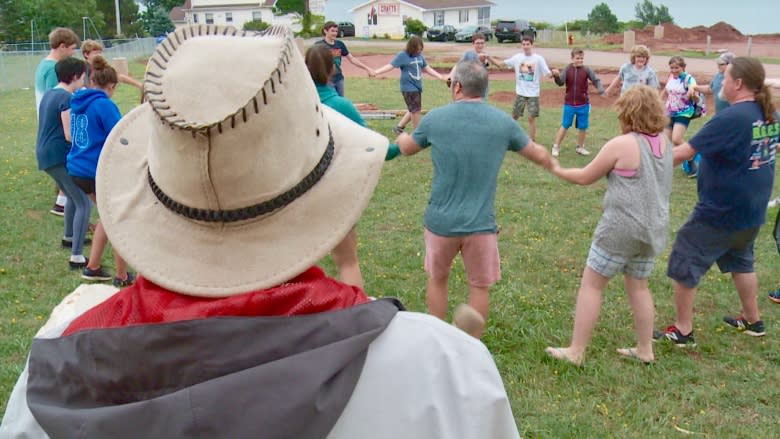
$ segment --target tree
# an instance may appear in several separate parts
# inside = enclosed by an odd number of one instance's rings
[[[416,35],[421,36],[427,28],[423,22],[416,19],[410,18],[405,21],[406,31],[407,35]]]
[[[145,32],[153,36],[158,36],[163,35],[174,30],[175,26],[171,20],[169,14],[168,15],[169,10],[164,10],[160,5],[155,8],[147,9],[141,16],[142,25]]]
[[[606,3],[597,4],[588,15],[588,21],[587,26],[584,30],[594,33],[613,33],[619,31],[619,24],[616,16],[612,12]]]
[[[304,16],[305,0],[277,0],[275,7],[276,11],[280,14],[284,14],[292,12],[296,12]]]
[[[637,3],[635,6],[635,17],[644,25],[652,24],[655,25],[665,23],[673,23],[674,21],[669,12],[668,8],[664,5],[656,6],[649,0],[644,0],[643,4]]]
[[[123,36],[143,34],[143,28],[139,20],[138,9],[138,5],[132,0],[119,0],[120,11],[121,29]],[[101,35],[105,38],[112,38],[117,37],[116,32],[116,21],[115,0],[97,0],[97,8],[103,15],[105,19],[105,26],[101,31]]]

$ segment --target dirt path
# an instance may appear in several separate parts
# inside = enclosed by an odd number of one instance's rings
[[[586,50],[585,63],[595,69],[605,88],[615,79],[619,67],[629,59],[628,53],[612,52]],[[360,60],[373,68],[377,68],[390,62],[394,55],[370,53],[372,47],[379,51],[385,51],[389,48],[400,51],[404,49],[404,42],[347,40],[348,47],[354,48],[359,47],[361,52],[369,54],[359,55]],[[429,63],[451,65],[457,62],[463,52],[471,48],[470,44],[426,42],[424,52]],[[709,83],[716,71],[713,54],[712,59],[687,59],[687,70],[701,83]],[[535,51],[543,56],[551,67],[563,68],[570,60],[570,49],[556,48],[539,48]],[[752,44],[751,54],[755,56],[780,57],[780,43],[761,42]],[[487,51],[496,58],[508,58],[520,51],[519,44],[491,44]],[[563,101],[564,89],[560,88],[543,90],[540,101],[543,106],[560,105]],[[668,56],[651,56],[650,65],[658,72],[659,80],[663,83],[668,75]],[[592,107],[607,107],[613,104],[617,96],[601,97],[592,88],[591,103]],[[744,43],[721,43],[710,46],[715,50],[732,50],[739,55],[746,50]],[[366,77],[366,72],[347,61],[342,66],[344,73],[347,77]],[[514,92],[494,92],[489,97],[490,101],[498,103],[514,102]],[[513,71],[491,68],[489,77],[493,80],[513,80]],[[780,78],[780,64],[764,64],[768,78]],[[400,72],[395,69],[381,77],[398,78]],[[703,49],[705,45],[687,44],[686,48]],[[780,89],[773,89],[774,94],[780,99]],[[713,106],[712,97],[708,96],[708,105]],[[741,51],[736,45],[742,45]]]

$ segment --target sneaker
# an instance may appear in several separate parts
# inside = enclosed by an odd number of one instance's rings
[[[774,302],[780,304],[780,289],[769,293],[769,299]]]
[[[62,239],[61,244],[62,248],[72,248],[73,244],[73,241],[71,240]],[[84,244],[82,245],[90,245],[92,241],[89,237],[84,239]]]
[[[85,267],[83,271],[81,276],[83,279],[95,281],[104,281],[111,280],[112,277],[102,266],[94,270]]]
[[[394,127],[393,128],[393,132],[397,135],[399,135],[404,132],[404,127],[396,126]]]
[[[575,151],[577,154],[585,156],[590,155],[590,152],[582,146],[580,146],[576,148]]]
[[[683,335],[673,324],[662,331],[654,331],[653,336],[654,341],[658,341],[666,339],[672,342],[679,347],[695,347],[696,345],[694,338],[693,331],[692,331],[687,335]]]
[[[54,206],[50,209],[49,213],[58,216],[64,216],[64,205],[54,204]]]
[[[112,283],[115,287],[120,288],[128,287],[134,283],[136,279],[136,275],[134,273],[128,272],[127,274],[127,278],[123,280],[118,278],[119,277],[114,277]]]
[[[85,258],[86,259],[82,262],[78,262],[70,261],[69,259],[69,266],[71,270],[82,269],[83,269],[88,265],[89,259]]]
[[[725,323],[741,332],[743,332],[748,335],[758,337],[766,335],[764,323],[760,320],[750,324],[744,317],[740,316],[735,318],[733,317],[726,316],[722,319]]]
[[[560,147],[555,145],[552,147],[552,151],[551,153],[553,157],[559,157],[560,151]]]
[[[767,207],[768,208],[773,208],[778,206],[779,204],[780,206],[780,196],[778,197],[773,199],[768,202]]]

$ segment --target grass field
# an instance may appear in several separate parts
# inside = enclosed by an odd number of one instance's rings
[[[499,177],[497,205],[503,278],[492,290],[491,314],[484,341],[495,358],[509,394],[518,426],[524,437],[685,437],[687,433],[708,437],[774,437],[780,428],[778,380],[780,376],[780,344],[777,327],[780,307],[766,300],[766,291],[780,286],[778,255],[768,227],[763,228],[756,245],[757,270],[761,286],[759,303],[769,332],[765,338],[753,338],[733,332],[720,321],[723,315],[739,312],[739,303],[729,277],[712,270],[703,280],[695,309],[696,350],[683,350],[664,344],[656,346],[657,363],[648,367],[619,359],[614,348],[634,345],[631,314],[619,278],[609,284],[600,320],[583,369],[548,360],[543,347],[569,343],[575,296],[593,230],[600,216],[605,181],[586,187],[572,186],[555,178],[516,154],[507,155]],[[37,169],[34,154],[35,126],[32,90],[0,92],[0,162],[2,166],[2,196],[0,203],[0,298],[0,411],[4,412],[8,396],[23,367],[33,334],[44,322],[53,306],[81,282],[78,274],[67,269],[67,252],[59,248],[63,221],[46,213],[54,199],[50,178]],[[432,171],[428,151],[412,157],[401,157],[387,163],[375,193],[358,226],[359,253],[369,295],[399,297],[410,310],[424,312],[425,276],[422,266],[422,216],[427,200]],[[347,79],[347,95],[357,102],[372,102],[385,109],[404,108],[396,80]],[[661,328],[673,321],[674,310],[670,282],[665,275],[668,250],[658,260],[650,281],[657,309],[656,326]],[[669,240],[691,211],[696,199],[695,181],[685,178],[678,168],[674,177]],[[593,152],[619,131],[614,114],[610,109],[594,109],[587,143]],[[560,121],[561,109],[543,107],[538,129],[540,143],[549,146]],[[449,101],[448,91],[441,82],[426,80],[423,108],[437,107]],[[451,305],[465,301],[465,278],[459,261],[451,278]],[[573,154],[575,133],[570,132],[560,159],[564,166],[584,166],[588,159]],[[121,85],[115,97],[124,114],[137,103],[137,90]],[[395,120],[370,121],[371,127],[388,136]],[[513,90],[513,82],[492,82],[490,91]],[[142,66],[134,64],[130,67],[136,77],[141,75]],[[333,274],[333,264],[326,259],[322,265]],[[699,119],[691,125],[694,132],[705,122]]]

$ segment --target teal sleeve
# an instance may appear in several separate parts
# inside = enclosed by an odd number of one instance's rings
[[[395,143],[391,143],[388,148],[387,153],[385,159],[385,161],[389,161],[400,155],[400,150],[399,146]]]

